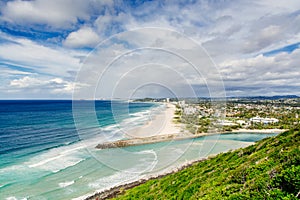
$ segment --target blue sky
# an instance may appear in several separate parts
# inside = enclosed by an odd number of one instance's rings
[[[152,27],[173,30],[191,39],[204,48],[217,67],[218,73],[221,77],[228,96],[270,95],[300,94],[300,48],[300,1],[296,0],[281,1],[277,0],[272,1],[266,0],[261,1],[223,0],[210,1],[206,0],[158,1],[80,0],[25,0],[9,0],[0,2],[0,99],[22,99],[27,98],[68,99],[72,97],[74,87],[84,88],[86,84],[76,82],[77,73],[84,67],[90,52],[100,43],[117,34],[146,27]],[[114,56],[108,53],[126,51],[134,46],[141,47],[151,41],[145,37],[154,37],[150,33],[143,32],[144,36],[140,35],[140,39],[129,36],[118,41],[116,38],[106,46],[98,46],[97,52],[103,53],[98,57]],[[147,59],[154,58],[162,63],[167,63],[183,75],[189,84],[199,92],[198,96],[206,96],[207,89],[201,89],[203,81],[179,69],[169,58],[162,58],[156,53],[148,52]],[[133,56],[135,61],[128,57],[126,61],[120,64],[112,73],[117,74],[122,71],[126,72],[126,63],[143,63],[138,61],[139,57]],[[143,96],[163,96],[165,89],[159,88],[149,91],[138,91]],[[184,49],[184,44],[174,40],[174,47]],[[157,41],[166,41],[171,38],[160,36],[156,36]],[[129,91],[132,86],[128,78],[128,87],[122,89]],[[178,85],[171,85],[175,88],[180,88],[182,83],[178,80]],[[156,76],[164,79],[159,69]],[[99,97],[108,98],[105,91]],[[115,85],[108,79],[107,85]],[[98,59],[97,65],[105,61]]]
[[[277,54],[283,52],[291,53],[295,50],[299,49],[300,42],[297,43],[288,45],[281,48],[280,48],[273,50],[270,51],[263,54],[263,55],[268,56],[276,55]]]

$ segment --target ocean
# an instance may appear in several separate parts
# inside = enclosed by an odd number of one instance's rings
[[[0,199],[14,200],[19,199],[53,199],[57,200],[74,199],[83,199],[97,191],[101,191],[114,186],[168,171],[190,161],[199,159],[225,151],[250,145],[254,142],[276,134],[252,134],[247,133],[216,135],[193,139],[178,141],[174,141],[115,149],[98,150],[94,147],[100,142],[117,140],[126,138],[123,128],[129,129],[144,124],[158,113],[165,109],[165,105],[156,103],[138,103],[122,101],[78,101],[81,105],[79,111],[74,115],[74,104],[69,100],[1,100],[0,105]],[[89,108],[92,103],[95,112],[91,114]],[[91,123],[92,119],[88,117],[93,115],[97,123]]]

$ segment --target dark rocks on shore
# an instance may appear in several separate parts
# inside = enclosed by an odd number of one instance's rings
[[[159,142],[168,141],[174,139],[175,139],[179,136],[174,134],[170,135],[159,135],[150,137],[140,138],[136,138],[124,140],[120,140],[111,142],[107,142],[103,143],[97,145],[96,148],[101,149],[116,148],[120,148],[130,146],[134,146],[146,144]]]
[[[120,141],[110,142],[99,144],[97,145],[96,148],[101,149],[116,148],[130,146],[130,143],[128,141],[124,140],[118,140]]]

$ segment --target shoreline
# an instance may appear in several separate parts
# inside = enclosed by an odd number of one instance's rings
[[[172,168],[164,170],[155,174],[142,176],[137,180],[136,180],[111,187],[107,189],[103,189],[102,191],[96,191],[92,194],[88,194],[81,198],[84,200],[97,200],[110,199],[115,197],[123,193],[127,190],[133,188],[142,184],[150,180],[157,179],[158,179],[185,169],[190,166],[191,166],[196,163],[202,162],[206,160],[210,159],[216,156],[217,154],[213,155],[211,155],[207,157],[195,160],[192,160],[182,164],[182,165],[172,167]],[[237,130],[228,132],[216,133],[207,133],[199,135],[190,136],[190,138],[192,137],[196,138],[205,136],[210,135],[223,134],[227,134],[234,133],[232,134],[245,133],[268,134],[276,133],[280,133],[285,131],[287,130],[281,129],[264,129],[260,130],[254,129],[250,130],[246,129],[239,129]],[[144,144],[139,144],[142,145]]]
[[[84,200],[99,200],[110,199],[116,197],[116,196],[121,194],[126,190],[133,188],[142,184],[150,180],[161,178],[174,173],[178,172],[187,168],[191,166],[196,163],[202,162],[209,159],[210,158],[202,158],[202,159],[190,161],[181,165],[181,166],[176,167],[164,172],[153,175],[147,177],[147,176],[131,182],[127,183],[126,183],[112,187],[99,192],[96,191],[95,193],[90,195],[90,196],[85,197]]]
[[[176,106],[171,103],[165,103],[166,109],[159,113],[153,116],[150,116],[150,120],[145,124],[125,132],[126,137],[128,138],[110,142],[105,142],[97,144],[95,148],[99,149],[120,148],[125,147],[142,145],[163,142],[179,140],[192,139],[212,135],[232,133],[260,133],[264,134],[273,133],[281,133],[287,130],[281,129],[264,129],[260,130],[256,129],[239,129],[230,131],[218,132],[211,132],[196,134],[187,133],[181,130],[184,124],[178,124],[174,122]]]
[[[124,147],[135,146],[163,142],[189,139],[193,139],[206,136],[213,135],[232,133],[259,133],[263,134],[280,133],[286,131],[285,129],[239,129],[230,131],[214,132],[210,132],[195,134],[188,133],[182,130],[184,124],[178,124],[174,122],[176,107],[173,103],[164,103],[167,108],[160,113],[153,116],[150,115],[150,120],[146,123],[138,127],[129,130],[125,132],[127,138],[115,141],[109,142],[98,143],[95,147],[97,149],[121,148]]]
[[[139,127],[129,131],[127,135],[129,139],[118,140],[118,141],[102,143],[97,145],[96,148],[100,149],[117,148],[149,144],[176,140],[180,140],[191,139],[213,135],[227,134],[234,133],[232,134],[247,133],[264,134],[281,133],[287,130],[283,129],[240,129],[229,131],[220,132],[212,133],[203,133],[195,135],[191,134],[183,133],[179,131],[179,126],[173,122],[173,120],[175,109],[175,105],[168,102],[166,110],[153,117],[150,122]],[[81,198],[87,200],[94,200],[107,199],[115,197],[120,194],[122,194],[125,190],[130,189],[146,182],[150,180],[159,178],[175,173],[188,167],[196,163],[201,162],[210,158],[211,156],[209,157],[191,161],[178,166],[170,169],[164,170],[153,175],[146,175],[141,177],[137,180],[133,180],[126,183],[119,183],[121,184],[109,188],[102,191],[96,191],[92,194],[88,194]],[[152,130],[156,130],[155,134],[148,135]],[[172,132],[171,130],[176,130],[176,133]],[[161,126],[158,130],[156,126]],[[161,123],[163,118],[164,122]],[[175,127],[177,129],[171,129]]]
[[[142,138],[156,136],[160,135],[179,134],[180,132],[181,125],[179,124],[175,124],[173,120],[174,120],[176,107],[174,104],[170,103],[165,103],[165,108],[162,112],[158,113],[153,116],[151,115],[149,116],[150,120],[146,123],[140,126],[134,128],[125,132],[125,135],[129,138]]]

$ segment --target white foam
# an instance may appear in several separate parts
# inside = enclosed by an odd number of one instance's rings
[[[52,149],[47,152],[43,153],[32,158],[27,162],[23,163],[26,165],[30,168],[36,168],[48,171],[51,171],[55,173],[59,171],[68,167],[73,166],[77,164],[86,159],[88,156],[84,150],[83,150],[86,146],[81,143],[77,143],[68,146],[60,147]]]
[[[134,180],[138,178],[138,175],[134,173],[117,172],[115,174],[98,179],[98,180],[88,184],[89,187],[95,189],[107,189],[122,184],[122,183]]]
[[[53,171],[51,172],[56,173],[68,167],[74,166],[81,162],[85,160],[86,159],[82,159],[74,157],[69,156],[69,157],[64,156],[60,156],[53,159],[50,160],[52,161],[42,162],[37,164],[39,165],[31,165],[31,169],[32,167],[32,166],[39,169],[49,171]]]
[[[165,105],[161,105],[149,108],[147,110],[143,110],[139,112],[129,114],[129,117],[121,120],[116,119],[119,117],[115,116],[117,124],[113,124],[108,126],[102,127],[98,127],[93,131],[89,129],[88,132],[94,132],[93,137],[91,138],[85,138],[83,134],[81,139],[84,139],[84,143],[88,145],[88,146],[92,146],[96,145],[101,142],[113,141],[125,138],[124,131],[128,130],[137,126],[143,125],[145,122],[149,121],[149,115],[151,115],[150,118],[158,112],[161,112],[162,109],[165,109]],[[79,132],[79,137],[81,134],[79,130]],[[84,131],[86,130],[81,130]]]
[[[53,161],[62,157],[64,156],[62,155],[60,155],[58,156],[46,159],[34,164],[29,165],[27,166],[31,168],[40,166],[52,161]]]
[[[2,175],[7,173],[8,174],[12,173],[12,171],[15,175],[16,172],[21,173],[29,168],[25,167],[27,166],[21,165],[13,165],[11,166],[10,166],[3,168],[0,169],[0,174]]]
[[[150,172],[154,169],[158,162],[158,159],[157,154],[154,150],[150,149],[152,150],[146,150],[138,152],[135,152],[135,154],[139,154],[146,155],[152,154],[154,156],[153,158],[149,157],[146,156],[138,160],[138,162],[135,167],[130,169],[129,172],[135,172],[141,173]],[[127,169],[126,171],[128,171]]]
[[[21,174],[29,171],[34,173],[38,170],[41,170],[43,176],[45,171],[58,172],[64,169],[78,164],[91,156],[84,148],[89,148],[94,151],[95,151],[94,147],[102,141],[112,141],[120,139],[125,137],[120,132],[120,124],[114,124],[103,128],[87,129],[88,133],[96,132],[94,137],[75,143],[66,143],[68,145],[51,149],[45,152],[43,152],[31,158],[27,161],[19,165],[15,165],[0,169],[0,174],[9,174],[17,172]],[[142,176],[136,172],[144,171],[151,171],[157,163],[157,154],[152,150],[145,150],[147,151],[137,152],[141,157],[135,168],[128,169],[128,172],[120,172],[119,174],[115,174],[109,177],[105,177],[102,179],[92,183],[88,186],[99,189],[112,187],[118,184],[131,181],[134,179],[138,179],[138,176]],[[159,111],[159,106],[148,110],[136,113],[130,118],[122,120],[122,124],[129,127],[134,126],[144,121],[149,119],[149,115]],[[64,182],[58,183],[59,187],[63,188],[72,185],[76,181],[68,181]],[[16,197],[7,197],[8,200],[18,199]],[[79,179],[83,177],[80,175]],[[143,160],[143,162],[139,161]]]
[[[101,128],[105,131],[106,129],[106,131],[113,130],[117,128],[118,128],[118,124],[113,124],[115,125],[111,125]]]
[[[76,182],[73,180],[72,181],[64,182],[57,184],[60,186],[58,187],[64,188],[68,186],[72,185]]]
[[[98,128],[93,132],[97,133],[91,138],[83,138],[84,140],[83,141],[88,148],[93,148],[98,144],[102,142],[110,142],[118,140],[123,139],[126,137],[126,132],[131,129],[135,127],[143,125],[147,121],[149,121],[149,113],[153,113],[159,108],[157,107],[153,108],[148,109],[150,110],[146,110],[131,114],[128,114],[132,117],[124,119],[117,124],[113,124],[105,127]],[[79,131],[79,135],[80,137],[80,133]]]
[[[17,200],[17,198],[13,196],[11,197],[7,197],[6,200]]]
[[[147,110],[141,111],[136,113],[132,113],[128,115],[132,117],[131,118],[125,119],[122,121],[122,124],[128,124],[134,122],[148,121],[152,116],[153,115],[158,114],[156,113],[161,112],[161,106],[157,106],[159,107],[154,107]]]
[[[11,197],[7,197],[6,200],[19,200],[15,197],[13,196]],[[19,199],[22,200],[27,200],[27,198],[21,198],[23,199]]]
[[[98,190],[96,191],[108,189],[112,187],[114,187],[118,185],[130,182],[140,179],[143,173],[152,171],[152,169],[156,166],[157,162],[157,155],[155,151],[153,150],[143,150],[145,151],[136,152],[132,152],[132,154],[140,155],[138,156],[141,158],[136,158],[135,162],[133,166],[135,166],[124,170],[119,171],[109,176],[104,177],[100,178],[97,180],[88,184],[88,186],[94,190]],[[80,197],[76,199],[85,199],[82,197]]]

